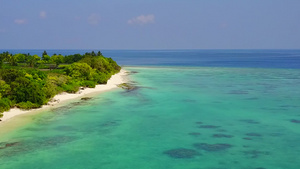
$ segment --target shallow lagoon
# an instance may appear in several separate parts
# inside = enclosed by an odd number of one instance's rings
[[[300,83],[300,70],[243,68],[225,68],[143,67],[127,67],[126,70],[137,72],[130,75],[132,83],[137,86],[136,90],[128,91],[120,89],[110,92],[100,94],[92,99],[79,103],[75,101],[60,108],[30,116],[31,122],[0,138],[0,159],[1,169],[20,168],[102,168],[108,169],[121,168],[144,168],[213,169],[236,168],[251,169],[266,168],[277,169],[281,168],[298,169],[300,162],[298,141],[300,140],[300,118],[299,109],[300,91],[298,87]]]

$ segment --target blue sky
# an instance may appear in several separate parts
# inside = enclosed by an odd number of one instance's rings
[[[0,0],[0,49],[300,49],[300,0],[295,0],[130,0],[46,0]]]

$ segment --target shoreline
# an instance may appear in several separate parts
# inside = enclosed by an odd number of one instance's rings
[[[79,89],[79,91],[74,94],[64,92],[54,96],[47,104],[48,105],[44,105],[40,108],[28,110],[22,110],[18,108],[11,108],[9,111],[3,112],[3,117],[0,118],[0,124],[6,122],[15,117],[20,115],[29,113],[33,112],[46,110],[53,107],[61,104],[67,101],[82,97],[89,94],[99,93],[107,91],[114,89],[119,87],[116,85],[127,82],[127,81],[128,80],[123,77],[127,75],[127,71],[123,69],[121,69],[119,73],[116,74],[111,76],[111,77],[107,82],[107,84],[100,84],[95,86],[95,88],[89,88]]]

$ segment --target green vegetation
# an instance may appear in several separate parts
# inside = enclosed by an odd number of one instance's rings
[[[64,56],[55,54],[50,57],[45,50],[41,58],[37,55],[23,54],[11,54],[8,52],[0,53],[0,118],[3,112],[8,110],[12,107],[17,107],[23,109],[27,109],[38,108],[47,103],[55,95],[62,92],[74,93],[78,91],[80,86],[93,88],[97,84],[106,84],[108,79],[114,74],[119,72],[121,68],[113,59],[104,57],[100,51],[96,54],[93,50],[91,53],[85,53],[84,55],[78,54]]]

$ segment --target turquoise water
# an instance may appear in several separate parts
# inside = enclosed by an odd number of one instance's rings
[[[298,169],[300,165],[300,103],[300,69],[294,69],[220,68],[197,68],[171,67],[167,68],[159,67],[150,68],[134,67],[128,67],[124,69],[132,72],[129,77],[137,89],[130,91],[119,89],[101,94],[88,101],[75,101],[62,107],[31,116],[32,122],[16,129],[0,138],[0,169],[68,168],[137,169],[261,169]]]

